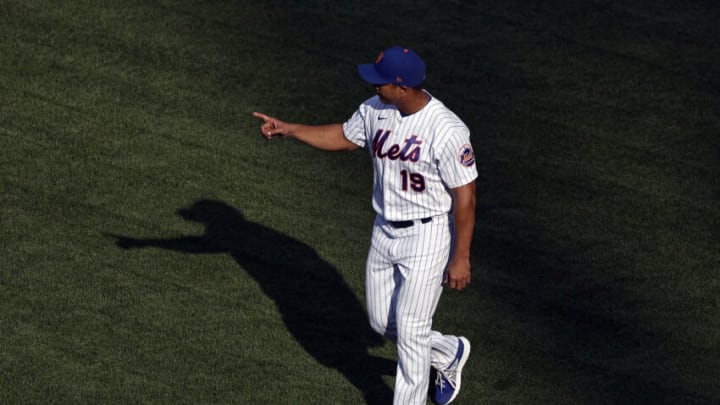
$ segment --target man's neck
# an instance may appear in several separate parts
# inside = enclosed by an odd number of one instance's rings
[[[430,100],[430,96],[424,91],[420,89],[413,89],[409,95],[405,98],[404,98],[402,103],[400,103],[396,106],[400,112],[403,116],[407,116],[415,113],[419,111],[423,108],[428,104]]]

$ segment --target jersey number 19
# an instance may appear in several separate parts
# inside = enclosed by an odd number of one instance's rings
[[[416,192],[420,192],[424,191],[426,186],[424,177],[422,174],[409,172],[407,170],[403,170],[400,172],[402,179],[402,190],[407,192],[409,188]]]

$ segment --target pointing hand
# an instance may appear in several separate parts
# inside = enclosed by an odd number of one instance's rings
[[[275,118],[262,113],[257,112],[253,112],[253,116],[260,119],[264,121],[260,128],[262,134],[266,139],[270,139],[277,136],[285,136],[289,133],[289,128],[288,124]]]

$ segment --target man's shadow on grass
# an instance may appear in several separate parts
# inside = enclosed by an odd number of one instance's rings
[[[301,346],[321,364],[339,371],[363,394],[368,404],[391,403],[393,392],[381,378],[383,374],[394,375],[396,362],[368,355],[368,347],[382,345],[382,337],[371,331],[362,305],[334,267],[320,257],[312,247],[263,225],[246,220],[240,211],[220,201],[200,200],[189,207],[178,210],[177,214],[185,220],[202,223],[205,227],[205,234],[165,238],[144,239],[113,235],[118,246],[124,249],[152,247],[193,254],[227,253],[256,280],[266,295],[274,301],[288,330]]]

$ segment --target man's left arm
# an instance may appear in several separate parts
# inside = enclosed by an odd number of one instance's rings
[[[476,190],[476,183],[473,179],[473,181],[465,185],[452,189],[453,199],[453,210],[455,230],[455,245],[453,254],[453,258],[449,266],[445,281],[451,289],[463,290],[471,282],[470,251],[475,222]]]

